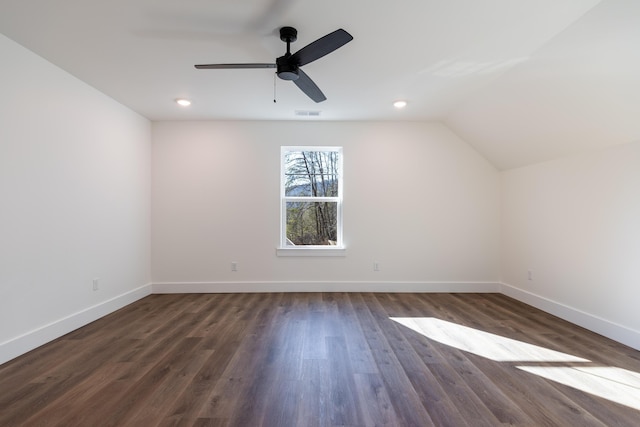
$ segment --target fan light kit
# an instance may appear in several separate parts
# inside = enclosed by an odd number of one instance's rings
[[[342,29],[337,30],[322,37],[299,50],[292,55],[290,51],[290,43],[297,41],[297,29],[288,26],[280,28],[280,39],[287,44],[287,52],[282,56],[277,58],[275,63],[217,64],[194,65],[196,69],[239,69],[262,68],[276,68],[276,73],[280,79],[293,81],[307,96],[317,103],[324,101],[326,97],[313,81],[300,67],[316,60],[336,50],[354,39],[349,33]]]
[[[177,99],[175,100],[178,105],[185,107],[191,105],[191,101],[190,101],[186,99]]]
[[[407,103],[406,101],[398,100],[400,101],[395,101],[393,104],[394,107],[398,109],[402,109],[402,108],[406,107]]]

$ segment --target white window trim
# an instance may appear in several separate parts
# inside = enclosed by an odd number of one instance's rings
[[[339,146],[281,146],[280,191],[281,208],[280,215],[280,243],[276,251],[277,256],[297,256],[301,257],[310,256],[333,257],[346,256],[346,250],[343,239],[343,148]],[[285,164],[284,159],[285,153],[291,151],[333,151],[339,153],[338,162],[339,175],[338,190],[339,197],[286,197],[284,193],[285,183]],[[334,246],[314,245],[294,246],[286,245],[286,218],[285,214],[287,201],[308,201],[311,199],[314,201],[337,201],[337,240],[338,244]]]
[[[342,257],[346,256],[346,248],[342,247],[332,246],[327,247],[325,246],[307,246],[303,247],[288,247],[286,248],[280,247],[276,249],[276,255],[280,257]]]

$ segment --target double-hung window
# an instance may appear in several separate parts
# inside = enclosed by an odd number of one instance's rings
[[[308,147],[281,147],[281,238],[278,255],[340,255],[344,253],[344,247],[342,239],[342,194],[343,190],[342,167],[342,147]]]

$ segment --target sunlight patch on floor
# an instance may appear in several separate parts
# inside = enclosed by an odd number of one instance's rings
[[[640,410],[640,373],[610,366],[594,366],[589,360],[543,347],[508,338],[436,318],[424,317],[391,317],[390,319],[434,341],[498,362],[515,362],[518,369],[616,403]],[[544,366],[543,364],[552,364],[555,366]],[[558,364],[567,364],[559,367]]]
[[[628,375],[629,371],[614,367],[557,367],[535,366],[516,366],[522,370],[582,391],[638,410],[640,410],[640,381],[632,376]]]
[[[508,338],[450,322],[435,318],[390,318],[395,321],[435,341],[499,362],[513,361],[518,362],[589,362],[589,360]]]

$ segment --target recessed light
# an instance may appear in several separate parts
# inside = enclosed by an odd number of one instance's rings
[[[190,101],[186,99],[175,99],[176,103],[180,105],[185,107],[191,105],[191,101]]]
[[[393,104],[394,107],[398,109],[402,109],[402,108],[406,107],[407,103],[406,101],[398,100],[400,101],[395,101]]]

